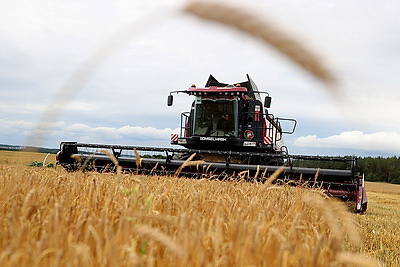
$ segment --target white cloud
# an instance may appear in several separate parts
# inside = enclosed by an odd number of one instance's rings
[[[42,134],[46,140],[46,146],[55,147],[62,141],[74,141],[96,143],[108,143],[128,145],[150,145],[169,146],[170,133],[179,133],[179,128],[175,129],[166,128],[160,129],[152,127],[127,126],[117,127],[94,127],[84,124],[76,124],[68,125],[64,122],[56,122],[49,131],[44,131],[39,128],[35,130],[38,134]],[[20,140],[26,141],[27,136],[30,135],[37,125],[34,123],[22,120],[16,121],[9,121],[4,119],[0,119],[0,132],[4,133],[0,143],[26,145],[33,145],[31,144],[23,144]]]
[[[73,141],[96,143],[132,145],[142,146],[147,145],[168,146],[171,133],[178,133],[179,129],[171,129],[169,128],[159,129],[152,127],[148,127],[130,126],[128,125],[120,127],[94,127],[83,124],[74,124],[58,129],[54,132],[49,133],[50,137],[47,139],[54,139],[55,132],[59,133],[57,142],[72,140]]]
[[[69,141],[73,141],[93,143],[116,144],[142,146],[169,146],[170,138],[171,133],[178,133],[180,129],[171,129],[169,128],[159,129],[152,127],[146,127],[130,126],[128,125],[120,127],[93,127],[83,124],[74,124],[69,126],[63,127],[49,134],[48,140],[54,140],[56,134],[58,139],[54,142]]]
[[[14,100],[14,101],[11,100],[6,103],[0,103],[0,113],[5,114],[39,114],[44,112],[48,107],[46,104],[39,104],[30,102]],[[54,108],[59,108],[63,109],[68,108],[69,111],[86,112],[96,110],[95,105],[87,103],[80,101],[74,101],[68,105],[64,104],[55,106]]]
[[[119,139],[123,138],[138,139],[160,139],[169,138],[170,134],[179,130],[177,129],[173,130],[169,128],[159,129],[152,127],[125,126],[117,128],[113,127],[92,127],[88,125],[82,124],[74,124],[69,126],[58,129],[68,133],[77,135],[81,134],[82,135],[91,134],[95,136],[103,136],[109,139],[114,138]]]
[[[315,135],[311,135],[299,137],[294,141],[294,145],[301,147],[320,148],[338,148],[355,149],[367,151],[379,151],[392,153],[399,154],[400,150],[400,134],[395,132],[378,132],[369,134],[358,131],[352,131],[348,132],[344,132],[340,134],[327,137],[320,138]]]

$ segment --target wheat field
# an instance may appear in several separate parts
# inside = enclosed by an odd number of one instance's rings
[[[324,197],[323,192],[285,186],[277,186],[239,181],[224,182],[168,177],[89,173],[68,173],[61,168],[42,168],[25,166],[36,160],[42,162],[45,155],[36,153],[6,152],[0,153],[0,260],[0,266],[382,266],[400,266],[399,238],[398,231],[400,224],[400,194],[395,187],[372,183],[366,184],[370,200],[368,212],[362,215],[350,213],[344,203]],[[338,81],[312,52],[270,23],[238,8],[216,4],[209,4],[197,1],[185,6],[182,11],[205,20],[217,22],[246,33],[273,47],[310,73],[331,87]],[[88,58],[57,95],[42,118],[49,125],[55,121],[61,111],[53,107],[71,100],[82,87],[87,79],[120,44],[113,42],[118,33]],[[45,163],[54,163],[54,155],[50,155]],[[44,136],[32,136],[32,140],[41,140]],[[230,19],[243,16],[245,20]],[[221,17],[221,12],[232,15]]]
[[[400,241],[396,231],[399,225],[399,209],[395,203],[400,194],[390,193],[370,192],[370,208],[365,215],[350,214],[343,203],[324,197],[320,192],[285,186],[279,187],[247,182],[225,182],[168,177],[124,175],[74,172],[69,174],[60,168],[27,167],[21,159],[43,161],[45,154],[33,154],[25,152],[11,152],[15,155],[22,153],[20,160],[5,159],[10,153],[0,152],[0,210],[1,214],[0,265],[5,266],[318,266],[379,266],[379,262],[385,266],[399,266],[397,245]]]

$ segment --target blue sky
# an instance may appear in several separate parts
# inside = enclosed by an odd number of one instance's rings
[[[0,7],[0,143],[19,145],[38,145],[56,148],[61,141],[74,141],[132,145],[169,146],[169,134],[177,131],[181,112],[188,110],[192,99],[185,95],[176,95],[173,107],[166,107],[166,97],[170,91],[185,89],[194,83],[200,86],[204,85],[210,73],[223,82],[238,82],[245,80],[247,72],[262,90],[267,90],[273,98],[271,111],[275,116],[298,119],[298,128],[294,134],[285,138],[291,154],[348,155],[400,155],[400,74],[400,31],[399,2],[370,0],[328,1],[305,0],[293,1],[228,1],[264,17],[303,43],[319,56],[340,80],[339,97],[335,97],[324,85],[269,47],[250,37],[219,25],[199,20],[179,11],[187,1],[156,0],[76,1],[24,0],[18,1],[2,0]],[[28,138],[54,98],[83,65],[82,64],[126,25],[132,25],[117,38],[118,50],[108,53],[71,99],[65,98],[54,110],[54,123],[41,142],[37,143]]]

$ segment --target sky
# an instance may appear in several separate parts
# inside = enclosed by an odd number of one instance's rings
[[[272,99],[271,112],[277,117],[297,119],[298,125],[294,134],[284,136],[290,154],[380,156],[400,156],[400,15],[400,1],[358,0],[337,1],[297,0],[263,1],[259,0],[227,1],[232,5],[238,6],[266,19],[303,44],[319,57],[339,80],[338,94],[333,94],[329,88],[275,50],[250,36],[224,26],[201,20],[181,11],[187,1],[159,0],[103,0],[97,1],[1,0],[0,8],[0,144],[33,145],[55,148],[63,141],[164,147],[169,145],[170,134],[179,132],[181,112],[188,111],[193,99],[185,94],[175,95],[173,107],[167,107],[166,99],[170,91],[187,89],[191,85],[204,86],[210,73],[222,82],[233,83],[245,81],[248,73],[262,91],[268,91]],[[37,131],[38,121],[51,122],[50,128],[41,132],[44,140],[32,140],[31,135]],[[75,82],[77,91],[63,90]],[[102,49],[110,43],[113,49]]]

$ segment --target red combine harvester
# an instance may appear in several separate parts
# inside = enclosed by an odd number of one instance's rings
[[[57,162],[68,170],[91,170],[103,172],[116,170],[116,163],[125,172],[156,175],[179,175],[190,177],[204,177],[220,179],[238,177],[250,180],[264,181],[278,169],[282,169],[277,181],[323,189],[327,195],[355,203],[354,211],[363,213],[367,208],[367,199],[364,184],[364,177],[356,172],[356,157],[342,157],[290,155],[283,141],[283,134],[292,134],[297,124],[296,120],[276,117],[268,112],[271,104],[271,98],[267,92],[261,92],[247,74],[247,81],[234,84],[219,83],[211,74],[204,88],[198,88],[193,85],[187,90],[171,92],[167,100],[168,107],[173,104],[173,94],[184,93],[195,97],[190,110],[181,114],[180,134],[171,134],[171,144],[185,147],[185,149],[112,145],[78,143],[74,142],[61,142]],[[188,160],[196,160],[197,164],[187,164]],[[261,98],[261,94],[266,94],[263,102]]]

